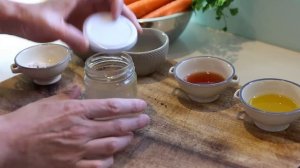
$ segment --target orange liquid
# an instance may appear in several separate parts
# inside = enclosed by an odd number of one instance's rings
[[[292,100],[292,99],[283,95],[273,94],[265,94],[267,95],[262,95],[256,96],[251,99],[249,103],[254,107],[261,110],[268,112],[289,112],[295,110],[300,107]]]
[[[200,83],[205,84],[218,83],[224,81],[225,79],[224,77],[219,74],[212,72],[196,72],[191,74],[186,77],[186,81],[191,82],[189,83],[202,84]]]

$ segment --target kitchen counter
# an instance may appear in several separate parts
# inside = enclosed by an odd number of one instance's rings
[[[300,62],[300,53],[272,45],[247,39],[242,37],[236,36],[230,33],[204,27],[196,23],[191,22],[178,40],[171,44],[168,56],[169,59],[181,60],[185,57],[188,57],[204,55],[215,56],[223,58],[233,63],[240,78],[240,83],[241,85],[253,79],[269,77],[288,79],[294,82],[300,83],[300,78],[296,74],[300,74],[300,70],[299,66]],[[13,62],[15,56],[18,52],[27,47],[35,44],[35,43],[16,37],[5,35],[0,35],[0,52],[1,56],[0,67],[0,81],[3,81],[13,76],[10,70],[10,66]]]
[[[191,23],[179,39],[172,44],[168,57],[179,61],[183,57],[188,57],[202,55],[207,55],[221,57],[233,63],[240,78],[240,84],[242,85],[251,80],[268,77],[281,78],[300,83],[300,79],[296,74],[300,74],[300,53],[276,46],[257,41],[251,40],[241,37],[233,35],[233,34],[204,27],[195,23]]]
[[[287,79],[296,82],[300,82],[295,74],[299,74],[298,62],[300,62],[300,57],[299,53],[263,43],[235,36],[228,33],[207,28],[191,23],[179,39],[171,45],[168,60],[158,72],[146,77],[138,79],[138,97],[148,101],[148,106],[145,112],[151,119],[151,124],[144,129],[137,131],[131,145],[124,151],[115,156],[114,167],[130,168],[151,167],[171,168],[176,167],[257,167],[299,167],[300,145],[299,126],[300,120],[293,122],[287,130],[274,133],[266,132],[257,128],[245,113],[241,103],[232,97],[237,88],[231,88],[224,91],[218,100],[212,103],[202,104],[190,101],[180,90],[176,81],[168,75],[168,70],[175,62],[187,57],[202,55],[209,55],[223,58],[233,63],[240,78],[242,84],[254,79],[266,77],[274,77]],[[62,81],[50,86],[36,86],[27,78],[22,75],[14,77],[9,68],[15,55],[24,48],[35,44],[25,40],[3,35],[0,39],[0,52],[2,56],[0,68],[1,77],[0,94],[0,113],[7,113],[36,100],[52,95],[70,84],[77,84],[83,87],[83,62],[75,56],[63,74]]]

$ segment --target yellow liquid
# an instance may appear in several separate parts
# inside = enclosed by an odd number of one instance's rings
[[[269,112],[289,112],[294,110],[298,108],[299,106],[291,99],[285,96],[277,94],[266,94],[264,95],[256,96],[251,99],[249,103],[254,107],[261,110]]]

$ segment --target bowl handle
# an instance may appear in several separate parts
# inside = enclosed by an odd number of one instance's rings
[[[239,89],[235,91],[234,96],[233,94],[234,99],[239,100],[240,100],[240,89]]]
[[[13,64],[10,66],[12,73],[21,73],[20,67],[18,65],[14,64]]]
[[[233,86],[238,86],[240,79],[238,76],[239,75],[234,75],[234,76],[230,82],[230,85]]]
[[[172,66],[169,70],[169,74],[174,76],[174,66]]]

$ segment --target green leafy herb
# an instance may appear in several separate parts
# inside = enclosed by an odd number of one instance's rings
[[[228,10],[229,8],[229,12],[231,16],[234,16],[238,14],[238,8],[230,8],[231,3],[235,0],[193,0],[192,8],[196,11],[200,11],[204,12],[210,9],[214,9],[216,13],[216,20],[220,20],[223,19],[225,25],[223,29],[225,31],[227,31],[227,23],[226,19],[227,15],[225,15],[224,10],[226,9]]]

